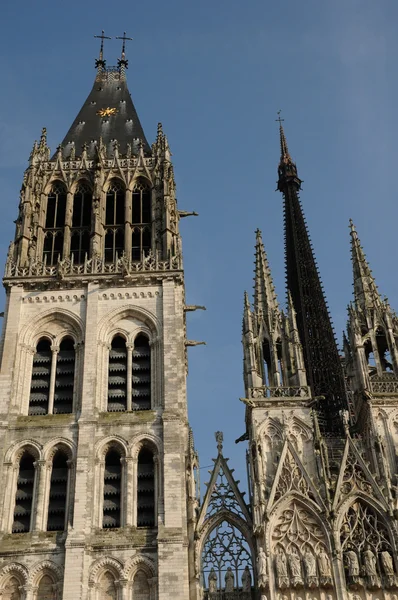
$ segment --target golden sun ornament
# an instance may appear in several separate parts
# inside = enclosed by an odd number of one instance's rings
[[[103,108],[98,110],[96,114],[100,116],[103,117],[114,115],[118,112],[116,108],[112,107],[106,107],[108,108]]]

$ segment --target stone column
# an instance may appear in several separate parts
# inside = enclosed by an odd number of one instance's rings
[[[73,460],[67,460],[68,475],[67,480],[66,504],[65,509],[65,516],[64,529],[68,531],[69,526],[73,527],[73,496],[71,492],[74,488],[75,470],[75,464]]]
[[[37,589],[38,588],[32,588],[34,587],[30,584],[25,584],[27,585],[21,586],[21,588],[23,600],[33,600],[34,596],[34,590],[36,593]]]
[[[133,392],[132,383],[133,372],[132,357],[134,347],[134,343],[126,343],[127,355],[127,375],[126,373],[127,381],[127,396],[126,401],[127,411],[132,411],[132,396]]]
[[[48,471],[51,466],[44,460],[38,460],[34,462],[35,473],[33,494],[32,503],[32,511],[30,527],[30,531],[43,531],[44,507],[46,487],[46,479],[48,475]]]
[[[125,457],[122,459],[123,463],[124,483],[123,487],[122,494],[125,499],[124,506],[123,504],[124,512],[124,524],[129,527],[133,526],[134,521],[133,518],[133,508],[134,498],[133,494],[134,484],[134,459],[131,457]]]
[[[9,463],[4,465],[7,470],[5,479],[6,485],[4,492],[4,501],[1,513],[3,514],[2,529],[5,533],[11,533],[14,517],[14,511],[16,496],[17,481],[19,470],[19,462],[16,464]]]
[[[59,350],[59,346],[51,345],[52,356],[50,380],[49,389],[48,410],[48,414],[53,414],[54,406],[54,401],[55,387],[56,377],[57,357]]]
[[[74,376],[73,393],[72,412],[75,413],[79,410],[81,412],[81,406],[78,406],[79,390],[81,390],[82,386],[84,354],[83,342],[79,342],[74,344],[75,356]]]
[[[127,579],[120,579],[118,583],[118,600],[128,600],[128,583]]]
[[[126,189],[125,196],[125,253],[128,261],[131,261],[132,239],[132,225],[131,227],[132,219],[132,191]]]

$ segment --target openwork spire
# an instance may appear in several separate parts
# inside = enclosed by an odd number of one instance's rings
[[[355,302],[357,307],[364,309],[381,305],[382,301],[367,261],[356,230],[351,218],[349,223],[351,239],[351,250],[353,270],[353,278]]]
[[[274,314],[279,311],[277,299],[271,273],[264,247],[260,230],[258,229],[256,233],[255,262],[255,274],[254,297],[254,307],[258,316],[261,313],[268,322],[270,330]]]
[[[346,407],[346,397],[344,377],[333,329],[307,228],[298,193],[302,184],[297,174],[297,169],[289,154],[282,124],[280,122],[281,155],[278,171],[278,188],[284,195],[285,249],[287,289],[296,312],[297,325],[303,349],[308,381],[315,397],[323,397],[318,400],[320,426],[324,435],[339,435],[343,432],[339,412]]]

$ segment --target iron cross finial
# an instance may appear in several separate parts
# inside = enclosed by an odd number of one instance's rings
[[[280,125],[283,121],[284,123],[284,119],[282,118],[281,117],[281,110],[279,110],[277,111],[278,117],[276,120]]]
[[[112,38],[104,35],[104,30],[102,30],[101,35],[94,35],[94,38],[98,38],[101,39],[100,54],[100,59],[104,58],[103,57],[104,39],[110,39]]]
[[[132,41],[133,38],[129,37],[126,37],[126,31],[125,33],[124,31],[123,36],[116,36],[116,39],[120,39],[123,40],[122,51],[122,57],[124,57],[125,51],[125,42],[128,41]]]

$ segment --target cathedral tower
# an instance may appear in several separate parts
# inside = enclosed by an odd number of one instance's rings
[[[148,144],[127,87],[125,47],[116,67],[108,67],[103,58],[103,35],[93,88],[60,146],[52,156],[43,130],[39,144],[35,142],[23,180],[15,237],[10,246],[5,272],[6,304],[2,345],[0,410],[1,414],[0,581],[2,598],[31,600],[108,600],[186,598],[190,597],[188,547],[195,495],[191,475],[196,458],[187,421],[185,307],[184,279],[174,178],[168,141],[159,124],[155,143]]]

